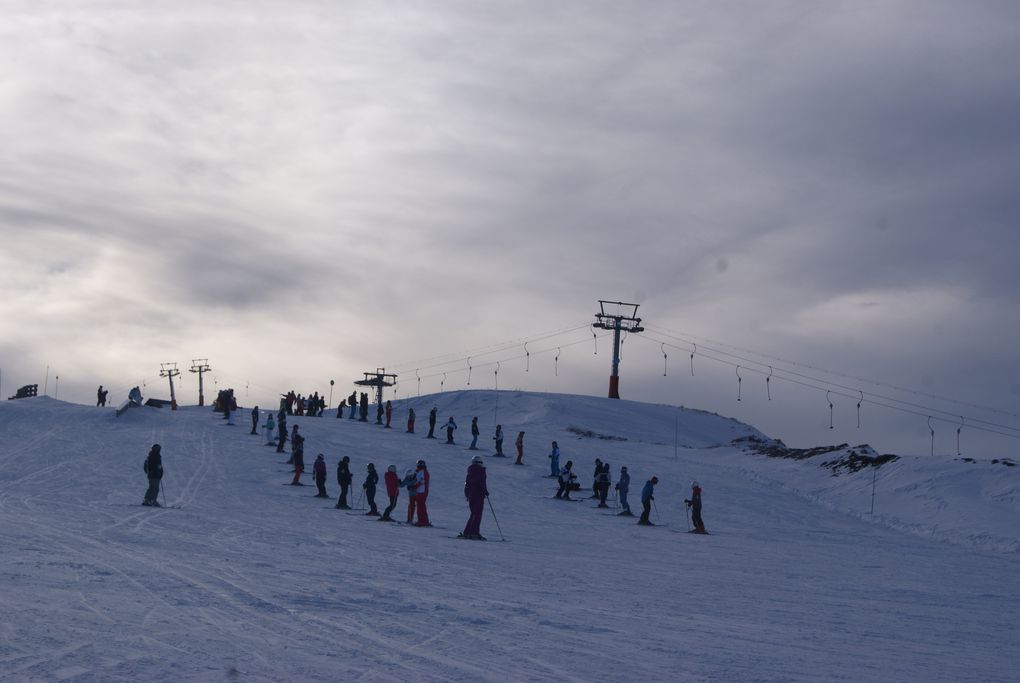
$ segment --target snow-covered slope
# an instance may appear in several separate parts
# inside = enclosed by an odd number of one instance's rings
[[[736,438],[766,436],[733,420],[697,411],[589,397],[474,391],[415,398],[417,434],[404,434],[405,401],[395,403],[394,430],[334,417],[290,419],[306,434],[306,463],[324,452],[330,469],[329,493],[336,495],[334,468],[341,455],[350,455],[358,485],[368,461],[404,469],[424,457],[433,476],[429,505],[435,529],[394,526],[336,510],[308,487],[290,487],[284,459],[250,431],[246,410],[232,428],[207,409],[135,409],[116,419],[111,411],[38,398],[0,403],[0,679],[15,680],[335,681],[340,680],[872,680],[979,681],[1016,679],[1018,533],[1017,468],[997,464],[901,458],[878,471],[875,515],[869,517],[871,471],[836,477],[814,462],[767,458],[730,444]],[[630,467],[634,510],[641,485],[654,473],[660,478],[652,529],[584,503],[555,502],[546,455],[554,438],[589,487],[594,457]],[[487,457],[492,509],[486,509],[482,533],[509,543],[455,541],[468,515],[462,492],[471,417],[478,415],[487,454],[496,420],[503,425],[508,453],[518,430],[526,431],[525,468]],[[146,482],[140,466],[152,442],[163,447],[165,499],[182,509],[140,508]],[[691,478],[703,484],[708,537],[689,536],[683,503]],[[431,406],[458,421],[457,446],[425,439]]]

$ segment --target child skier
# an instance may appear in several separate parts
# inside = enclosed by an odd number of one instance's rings
[[[366,478],[362,487],[365,494],[366,501],[370,508],[365,514],[369,516],[379,516],[375,500],[376,487],[378,482],[378,475],[372,462],[367,465],[367,471]]]
[[[313,477],[318,490],[316,497],[328,497],[325,487],[327,473],[326,464],[324,459],[324,455],[319,453],[313,466]]]
[[[627,499],[627,495],[629,488],[630,477],[626,466],[621,466],[619,479],[615,487],[618,492],[619,499],[622,510],[619,514],[621,516],[633,516],[629,507]]]
[[[407,433],[414,433],[415,412],[413,408],[409,408],[407,423]]]
[[[301,485],[300,480],[301,475],[304,469],[303,458],[303,449],[304,437],[297,432],[297,426],[296,424],[292,436],[292,447],[293,453],[292,458],[294,469],[294,477],[291,483],[293,485]]]
[[[416,492],[416,507],[418,519],[414,526],[426,527],[431,525],[428,514],[426,504],[430,486],[430,476],[426,464],[424,460],[418,460],[415,474],[417,483]]]
[[[707,534],[701,515],[702,504],[701,499],[701,489],[698,481],[692,481],[691,485],[692,489],[691,498],[684,501],[691,512],[691,518],[694,525],[693,533]]]
[[[641,493],[641,499],[643,511],[638,523],[641,525],[655,525],[649,520],[652,502],[654,499],[654,487],[658,482],[657,476],[653,476],[644,486]]]
[[[550,470],[551,472],[550,477],[554,478],[559,476],[560,468],[559,464],[560,450],[556,441],[553,441],[551,453],[547,456],[550,460]]]
[[[572,471],[573,462],[569,459],[558,475],[559,489],[554,497],[558,499],[571,500],[570,495],[571,486],[576,477]]]
[[[446,431],[446,444],[454,444],[453,436],[454,432],[457,428],[457,426],[452,416],[448,420],[448,422],[443,426]]]
[[[407,524],[413,524],[416,505],[416,498],[417,480],[414,469],[409,469],[405,471],[404,478],[400,481],[400,485],[406,489],[408,497]]]
[[[350,459],[349,456],[343,456],[337,467],[337,481],[340,488],[340,496],[335,508],[347,510],[351,509],[347,499],[353,476],[349,468]]]
[[[501,425],[497,425],[496,428],[495,434],[493,438],[495,442],[495,447],[496,451],[494,455],[497,457],[505,457],[502,449],[504,437]]]
[[[396,472],[396,465],[389,465],[385,474],[384,479],[387,495],[389,499],[389,504],[385,509],[379,521],[392,521],[390,514],[396,506],[399,494],[400,482]]]
[[[520,431],[516,439],[515,444],[517,451],[517,458],[515,462],[516,465],[523,465],[522,461],[523,457],[524,437],[525,433],[524,431]]]
[[[144,497],[142,505],[149,506],[160,507],[158,500],[161,479],[163,475],[163,470],[161,458],[161,446],[154,443],[143,465],[143,469],[147,476],[148,480],[148,487]]]
[[[267,412],[267,419],[263,429],[266,436],[266,441],[265,445],[274,445],[275,439],[273,433],[275,429],[275,422],[271,412]]]
[[[478,425],[478,420],[477,416],[472,418],[471,427],[472,441],[469,450],[477,450],[477,441],[480,431]]]

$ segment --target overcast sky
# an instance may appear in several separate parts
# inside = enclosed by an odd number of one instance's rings
[[[0,299],[2,392],[34,381],[67,401],[92,402],[97,384],[113,388],[118,403],[131,385],[145,381],[148,395],[166,395],[158,364],[209,358],[215,385],[239,388],[247,404],[273,401],[278,392],[324,390],[336,379],[336,402],[367,369],[399,369],[406,394],[418,386],[406,372],[437,356],[463,358],[486,347],[589,323],[600,298],[636,302],[650,330],[624,342],[623,397],[704,408],[736,417],[794,445],[866,440],[881,451],[929,453],[931,408],[1007,426],[1007,437],[963,431],[965,452],[1016,457],[1020,440],[1020,379],[1017,372],[1020,233],[1020,6],[1012,2],[865,1],[685,2],[145,2],[5,0],[0,25]],[[743,370],[738,403],[736,367],[697,356],[693,378],[685,338],[783,359],[915,391],[898,397],[921,405],[920,416],[866,404],[860,430],[854,400],[836,398],[832,431],[826,393],[776,379],[768,402],[763,376]],[[609,370],[609,345],[584,328],[528,347],[561,349],[474,373],[472,386],[604,394]],[[936,420],[936,452],[956,453],[955,424]],[[890,396],[890,389],[836,376],[841,385]],[[466,388],[466,372],[448,376],[443,389]],[[195,379],[185,371],[182,399],[194,401]],[[439,391],[439,377],[421,383],[422,393]]]

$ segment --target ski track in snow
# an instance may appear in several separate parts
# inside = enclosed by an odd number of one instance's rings
[[[117,420],[112,412],[39,398],[0,404],[0,548],[0,610],[11,616],[0,627],[0,678],[15,680],[134,681],[140,678],[195,681],[522,680],[860,681],[865,680],[985,681],[1014,679],[1020,604],[1015,592],[1018,554],[977,549],[902,530],[896,519],[867,519],[788,478],[815,465],[765,460],[719,446],[755,430],[709,413],[681,411],[681,438],[688,445],[676,459],[671,443],[676,409],[602,399],[500,392],[499,418],[507,435],[526,428],[525,468],[487,458],[491,502],[509,543],[455,543],[444,537],[460,530],[468,515],[461,491],[470,453],[415,435],[345,419],[292,417],[306,435],[306,462],[326,454],[330,502],[336,501],[335,463],[350,454],[356,499],[369,460],[382,472],[391,461],[402,471],[424,456],[433,475],[429,511],[439,529],[363,523],[313,497],[314,487],[282,487],[277,453],[243,428],[227,429],[209,409],[132,410]],[[548,444],[555,438],[586,486],[595,456],[631,470],[631,509],[640,514],[639,489],[652,473],[660,477],[653,520],[670,526],[648,529],[589,505],[566,505],[552,499],[557,483],[546,477]],[[413,400],[420,417],[434,404],[460,421],[479,415],[485,440],[493,410],[493,392],[458,392]],[[141,463],[153,442],[163,444],[166,500],[179,510],[140,507],[145,484]],[[705,486],[705,520],[713,536],[690,536],[682,502],[694,477]],[[1003,513],[1016,515],[1016,505],[1007,483],[994,489]],[[482,532],[495,541],[500,535],[487,504]],[[571,426],[628,440],[579,439]],[[902,469],[883,496],[888,507],[906,475]],[[393,516],[402,520],[408,503],[402,490]],[[916,492],[944,505],[938,488]],[[382,483],[376,504],[386,505]]]

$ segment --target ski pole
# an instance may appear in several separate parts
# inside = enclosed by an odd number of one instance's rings
[[[687,518],[687,523],[688,531],[692,530],[691,529],[690,518],[690,507],[689,505],[685,505],[685,510]]]
[[[164,505],[166,507],[167,503],[164,489],[163,488],[162,479],[160,479],[160,491],[163,497]]]
[[[493,518],[501,537],[501,540],[506,540],[503,534],[491,502],[491,500],[487,495],[486,498],[489,504],[490,510],[492,512]]]
[[[361,492],[360,492],[358,501],[354,509],[358,510],[363,509],[361,506],[362,505],[362,501],[364,497],[364,490],[363,488]]]
[[[653,497],[652,501],[653,505],[653,507],[655,510],[657,520],[661,525],[661,518],[658,512],[657,507]]]

